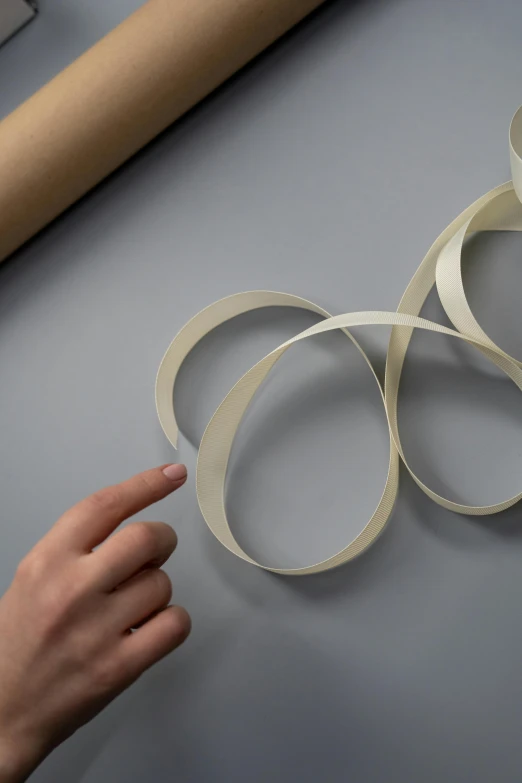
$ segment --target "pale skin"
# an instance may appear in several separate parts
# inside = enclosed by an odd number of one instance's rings
[[[186,468],[177,464],[148,470],[120,484],[98,491],[66,512],[20,564],[11,585],[0,601],[0,783],[22,783],[53,749],[92,718],[145,671],[184,642],[190,632],[191,620],[185,609],[171,604],[173,586],[162,567],[177,545],[175,530],[161,522],[132,522],[118,531],[119,524],[181,487],[186,482]]]

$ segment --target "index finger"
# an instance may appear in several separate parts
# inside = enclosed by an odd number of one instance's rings
[[[184,465],[164,465],[138,474],[123,482],[103,489],[86,498],[67,511],[58,521],[48,535],[55,539],[59,538],[61,543],[80,551],[88,552],[101,543],[126,519],[164,498],[184,484],[188,475]]]

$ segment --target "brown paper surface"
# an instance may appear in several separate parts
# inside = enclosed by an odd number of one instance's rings
[[[149,0],[143,6],[0,123],[0,262],[230,76],[321,4],[324,0]]]

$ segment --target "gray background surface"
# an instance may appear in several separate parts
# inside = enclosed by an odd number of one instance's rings
[[[0,591],[8,586],[17,562],[69,505],[98,487],[174,457],[157,423],[153,396],[156,368],[172,336],[191,315],[220,296],[250,288],[284,289],[313,299],[333,312],[395,308],[405,286],[434,237],[464,206],[509,176],[507,136],[509,120],[522,99],[522,8],[517,0],[399,0],[350,2],[333,2],[157,141],[0,268],[0,487],[1,509]],[[276,578],[237,561],[215,542],[199,515],[194,490],[195,448],[210,414],[239,375],[271,348],[312,321],[307,314],[264,311],[226,325],[199,346],[182,372],[176,393],[183,433],[180,454],[192,473],[188,487],[149,514],[174,522],[181,544],[169,567],[177,601],[190,609],[195,625],[190,641],[48,759],[34,781],[157,781],[251,783],[293,781],[518,783],[522,777],[521,592],[522,527],[519,507],[493,518],[462,518],[433,505],[404,472],[394,516],[380,541],[358,561],[328,575],[298,580]],[[249,551],[273,565],[301,565],[339,549],[365,523],[382,490],[387,464],[387,434],[378,392],[360,357],[342,335],[330,335],[289,352],[255,402],[236,443],[228,492],[230,517],[238,538]],[[465,347],[426,334],[414,339],[401,392],[400,421],[407,454],[423,479],[453,498],[476,504],[495,502],[519,491],[522,468],[522,410],[517,390]],[[4,115],[135,8],[138,0],[41,0],[41,16],[0,51],[0,112]],[[466,289],[480,323],[502,346],[520,356],[521,237],[497,234],[472,240],[465,251]],[[369,329],[358,335],[382,368],[386,331]],[[428,317],[445,320],[434,297],[425,310]]]

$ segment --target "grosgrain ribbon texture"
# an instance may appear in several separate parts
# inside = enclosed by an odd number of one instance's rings
[[[522,499],[522,491],[513,497],[491,506],[471,506],[459,504],[437,494],[420,480],[406,460],[401,444],[397,418],[397,403],[402,368],[413,330],[418,328],[454,337],[474,346],[511,378],[522,391],[522,362],[506,353],[487,336],[474,317],[465,295],[461,270],[462,247],[467,236],[478,231],[507,230],[522,231],[522,106],[514,116],[510,126],[509,141],[512,180],[493,189],[473,203],[442,231],[429,250],[407,286],[396,312],[370,311],[333,316],[315,303],[290,294],[266,291],[253,291],[236,294],[218,301],[201,311],[182,328],[170,345],[161,363],[156,380],[156,405],[161,426],[172,445],[177,448],[178,430],[173,401],[174,386],[178,372],[184,360],[197,343],[216,327],[242,313],[270,306],[285,306],[305,309],[322,316],[323,320],[280,345],[249,370],[232,388],[213,415],[205,431],[199,449],[196,480],[198,502],[207,525],[221,543],[234,554],[249,563],[275,573],[286,575],[304,575],[322,572],[346,563],[364,552],[378,537],[389,519],[398,493],[399,463],[401,458],[416,483],[433,501],[447,509],[466,515],[489,515],[505,510]],[[225,505],[225,482],[228,463],[236,432],[245,413],[256,392],[274,365],[292,345],[305,338],[335,329],[341,329],[362,354],[381,392],[389,429],[390,449],[388,474],[382,495],[375,511],[362,530],[344,549],[317,564],[298,568],[273,568],[257,562],[240,547],[233,535],[227,520]],[[366,325],[386,325],[392,327],[387,353],[385,379],[383,388],[368,357],[348,329]],[[418,316],[434,284],[446,313],[455,328],[451,329]]]

